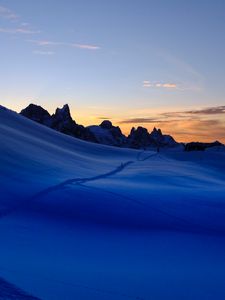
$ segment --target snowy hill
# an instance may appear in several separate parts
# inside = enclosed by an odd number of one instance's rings
[[[0,108],[0,194],[0,226],[1,242],[0,275],[41,299],[51,300],[72,299],[119,299],[224,299],[225,291],[224,283],[225,271],[224,253],[225,249],[224,235],[225,231],[225,151],[192,152],[170,151],[161,152],[136,150],[106,146],[82,141],[52,130],[13,112]]]

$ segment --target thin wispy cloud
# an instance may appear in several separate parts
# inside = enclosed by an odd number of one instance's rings
[[[159,120],[154,118],[140,117],[138,118],[131,118],[123,120],[118,123],[123,124],[139,124],[150,123],[154,123],[159,122]]]
[[[152,84],[149,82],[151,81],[145,80],[143,82],[143,87],[146,88],[152,87]]]
[[[172,89],[177,89],[178,87],[176,83],[166,82],[151,82],[147,80],[144,80],[143,83],[143,87],[146,88],[157,88]]]
[[[26,28],[0,28],[0,33],[13,34],[37,34],[41,32],[37,30],[33,30]]]
[[[65,45],[65,43],[55,42],[48,40],[29,40],[27,41],[36,44],[34,45],[41,46],[60,46]]]
[[[99,46],[86,44],[73,44],[72,46],[76,48],[82,49],[93,50],[98,50],[101,48]]]
[[[53,55],[56,53],[53,51],[45,51],[35,50],[34,49],[33,54],[38,55],[45,55],[50,56],[48,55]]]
[[[19,16],[15,13],[6,7],[2,6],[0,6],[0,17],[3,18],[7,19],[11,21],[15,21],[19,19]]]
[[[161,115],[168,118],[176,116],[177,117],[183,118],[189,115],[195,116],[200,115],[204,116],[204,115],[208,116],[212,115],[216,115],[225,114],[225,106],[218,106],[214,107],[211,107],[195,110],[171,112],[162,113]]]
[[[5,25],[8,27],[0,27],[0,33],[8,34],[13,35],[20,34],[24,35],[41,33],[40,32],[39,30],[34,30],[31,28],[30,28],[28,23],[23,21],[20,16],[12,11],[8,8],[3,6],[0,6],[0,18],[2,18],[8,20],[8,25]],[[13,22],[13,27],[11,27],[12,25]]]
[[[21,25],[22,26],[28,26],[30,24],[26,22],[22,22]]]
[[[188,111],[185,113],[191,114],[195,114],[210,115],[221,114],[225,114],[225,106],[219,106],[215,107],[211,107],[199,110],[194,110]]]
[[[110,120],[111,118],[112,117],[105,116],[101,116],[96,119],[103,120]]]
[[[100,47],[96,45],[86,44],[71,43],[63,42],[57,42],[49,40],[29,40],[29,42],[31,42],[37,45],[37,46],[41,46],[45,47],[50,46],[63,46],[75,48],[81,49],[92,50],[99,50],[100,48]]]

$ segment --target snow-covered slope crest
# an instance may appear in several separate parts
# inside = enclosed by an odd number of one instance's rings
[[[216,230],[223,231],[225,227],[224,200],[225,188],[224,163],[225,153],[218,153],[210,152],[198,154],[194,153],[186,153],[158,154],[154,152],[138,151],[127,149],[121,149],[89,143],[66,136],[36,123],[8,110],[0,109],[0,135],[1,143],[0,147],[1,183],[1,214],[5,215],[16,209],[33,210],[41,208],[46,215],[51,214],[57,217],[62,217],[74,219],[80,218],[96,222],[104,222],[116,225],[154,227],[179,228],[187,230]]]

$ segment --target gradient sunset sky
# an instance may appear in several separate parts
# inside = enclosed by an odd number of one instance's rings
[[[155,126],[172,135],[179,141],[199,140],[204,141],[219,140],[225,143],[225,0],[220,0],[153,0],[111,0],[1,0],[0,5],[0,53],[1,57],[0,82],[0,104],[14,110],[19,111],[30,103],[37,103],[53,113],[56,107],[68,103],[74,118],[77,122],[85,125],[98,124],[104,119],[109,119],[127,134],[132,126],[143,126],[151,130]]]

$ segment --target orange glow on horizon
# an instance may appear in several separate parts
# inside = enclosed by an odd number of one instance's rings
[[[105,118],[96,116],[85,117],[80,114],[79,118],[73,117],[77,123],[82,124],[85,126],[95,125],[99,125],[105,119],[110,119],[114,126],[119,126],[122,132],[127,136],[128,136],[133,126],[136,128],[140,126],[147,128],[150,133],[154,127],[162,129],[163,134],[171,135],[179,142],[189,142],[193,141],[208,142],[212,142],[218,140],[223,143],[225,143],[225,124],[218,124],[214,125],[214,120],[206,119],[199,120],[189,118],[188,120],[175,120],[155,122],[149,123],[134,123],[122,124],[118,118],[112,117]]]
[[[136,127],[141,126],[147,128],[150,133],[154,127],[162,129],[163,134],[167,134],[172,136],[179,142],[201,141],[204,142],[212,142],[217,140],[225,144],[225,118],[221,115],[217,115],[198,117],[198,118],[190,116],[189,118],[176,118],[172,117],[166,118],[161,117],[166,114],[170,114],[174,111],[182,111],[179,109],[160,109],[151,110],[151,115],[148,110],[142,109],[129,111],[125,112],[127,117],[123,118],[123,111],[118,112],[114,110],[107,114],[107,108],[103,109],[101,114],[99,107],[94,107],[89,110],[80,108],[75,110],[72,107],[71,112],[72,118],[79,124],[86,126],[93,125],[98,125],[105,119],[110,119],[114,126],[119,126],[124,134],[127,136],[130,132],[132,127]],[[153,115],[153,121],[147,122],[140,122],[141,118],[143,116]],[[129,121],[129,116],[136,117],[136,119],[140,119],[139,122],[135,122]],[[50,114],[54,113],[54,109],[51,107],[42,107],[48,110]],[[19,112],[23,108],[27,106],[23,104],[23,107],[10,108]],[[161,120],[157,122],[157,118],[162,118]],[[127,123],[123,123],[124,120],[128,120]]]

